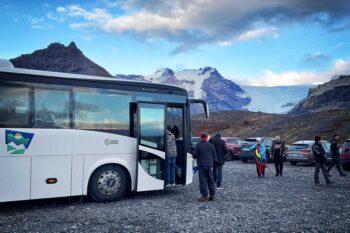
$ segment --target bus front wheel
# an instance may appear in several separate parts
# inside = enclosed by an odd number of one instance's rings
[[[92,199],[97,202],[102,202],[115,201],[120,199],[127,193],[129,185],[129,181],[128,176],[125,170],[119,166],[111,165],[106,165],[97,169],[93,174],[90,180],[89,187],[89,194]]]

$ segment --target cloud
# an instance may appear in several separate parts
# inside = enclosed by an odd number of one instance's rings
[[[257,39],[263,39],[269,37],[273,38],[277,38],[279,35],[279,29],[275,27],[272,27],[268,28],[261,28],[254,30],[247,31],[242,33],[236,37],[231,40],[222,41],[218,43],[219,45],[226,46],[230,45],[236,41],[245,41]]]
[[[332,49],[338,49],[343,47],[347,45],[348,43],[341,42],[332,47]]]
[[[327,54],[322,53],[320,52],[316,52],[318,53],[310,54],[306,54],[305,56],[305,60],[309,62],[311,62],[323,60],[327,60],[331,57]]]
[[[121,15],[113,15],[104,9],[97,8],[89,9],[77,5],[65,6],[66,12],[61,12],[73,17],[83,18],[85,22],[93,23],[93,27],[98,28],[106,33],[115,34],[130,34],[140,39],[163,39],[179,45],[174,52],[179,52],[206,44],[225,42],[231,42],[235,40],[247,40],[260,38],[266,36],[276,37],[280,26],[307,21],[317,23],[329,28],[334,28],[335,23],[342,19],[349,19],[350,5],[349,0],[319,0],[315,1],[293,0],[246,0],[243,5],[240,0],[157,0],[128,0],[123,1],[105,1],[111,6],[118,6],[123,8],[125,12]]]
[[[306,71],[288,71],[280,73],[277,73],[270,70],[265,70],[262,75],[256,78],[235,80],[239,83],[245,85],[258,86],[282,86],[291,85],[314,84],[318,84],[323,83],[329,81],[333,77],[337,75],[350,75],[350,60],[339,59],[334,62],[328,70],[324,72]]]
[[[44,18],[42,17],[34,17],[31,15],[23,15],[23,17],[27,19],[30,24],[32,28],[37,29],[43,30],[46,29],[50,29],[54,27],[50,24],[48,24],[46,23]]]
[[[60,7],[60,6],[56,8],[56,11],[60,13],[65,12],[66,12],[66,9],[64,7]]]

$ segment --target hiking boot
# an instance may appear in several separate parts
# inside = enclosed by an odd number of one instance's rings
[[[318,186],[322,186],[322,184],[318,182],[316,182],[315,185]]]
[[[208,202],[209,200],[209,198],[205,196],[203,196],[197,199],[199,202]]]
[[[277,174],[276,172],[275,176],[279,176],[278,172]]]
[[[216,190],[217,189],[218,190],[222,190],[223,189],[222,186],[217,186]]]
[[[336,182],[333,180],[328,182],[327,181],[327,185],[334,184]]]
[[[209,197],[209,201],[215,201],[215,195]]]

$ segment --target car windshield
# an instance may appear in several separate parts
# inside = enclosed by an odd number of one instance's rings
[[[200,142],[200,138],[199,138],[195,137],[197,138],[192,138],[192,143],[196,143],[195,144]]]
[[[271,146],[273,141],[271,140],[273,139],[263,139],[262,142],[263,143],[267,146]]]
[[[306,144],[292,144],[289,148],[289,150],[300,150],[309,148],[310,145]]]
[[[350,147],[350,141],[346,141],[343,145],[343,147]]]
[[[253,138],[249,138],[244,140],[247,142],[256,142],[257,140],[255,138],[251,139]]]
[[[330,145],[332,145],[328,142],[322,142],[322,144],[324,148],[326,151],[330,151]]]
[[[233,144],[237,144],[236,140],[234,139],[227,139],[227,143]]]
[[[240,139],[236,139],[237,143],[241,145],[245,142],[244,141]]]

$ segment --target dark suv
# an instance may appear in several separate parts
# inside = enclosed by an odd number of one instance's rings
[[[272,149],[274,138],[268,137],[255,137],[253,138],[247,138],[243,144],[241,148],[238,152],[238,156],[241,161],[244,162],[248,162],[248,160],[254,160],[254,155],[255,151],[254,150],[250,150],[250,148],[252,145],[257,143],[258,139],[260,139],[262,144],[263,143],[265,144],[266,152],[266,157],[268,161],[271,161],[272,159],[270,155],[270,151],[272,151]]]
[[[341,162],[344,165],[349,166],[350,164],[350,139],[347,139],[342,146],[340,150]]]

